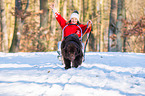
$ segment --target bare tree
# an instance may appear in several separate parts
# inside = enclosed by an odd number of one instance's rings
[[[48,0],[40,0],[40,10],[44,11],[43,12],[40,16],[40,27],[41,27],[45,28],[48,27],[48,10],[49,12],[48,7]]]
[[[37,48],[42,51],[43,50],[44,51],[47,47],[47,43],[46,36],[44,35],[48,34],[48,16],[49,18],[48,13],[49,12],[48,5],[48,0],[40,0],[40,9],[42,12],[40,15],[40,31],[39,35],[38,39],[39,37],[38,44]]]
[[[115,50],[116,39],[112,37],[115,36],[116,32],[115,34],[116,30],[116,24],[117,10],[117,4],[116,0],[111,0],[111,4],[110,15],[109,27],[108,38],[108,51],[115,51],[114,48]],[[110,38],[111,37],[113,38]]]
[[[3,52],[8,52],[8,35],[7,30],[6,17],[5,6],[5,2],[4,1],[6,0],[1,0],[0,3],[0,14],[1,18],[0,16],[1,19],[1,23],[0,21],[1,25],[1,33],[2,31],[1,38],[1,42],[2,40],[1,47]]]
[[[100,40],[100,52],[103,52],[104,50],[104,0],[101,0],[101,4],[102,2],[101,7],[101,27]]]
[[[117,17],[116,30],[117,40],[116,51],[122,52],[123,51],[122,47],[123,49],[123,41],[122,34],[123,22],[122,21],[125,17],[125,5],[124,7],[125,3],[124,5],[125,0],[118,0],[118,4]]]
[[[55,40],[57,37],[55,37],[56,35],[56,20],[54,15],[52,15],[51,25],[50,34],[49,48],[49,50],[54,50],[55,48],[56,43]],[[60,6],[58,6],[60,2],[60,0],[55,0],[54,2],[56,7],[55,7],[58,11],[59,7]]]
[[[18,31],[19,26],[20,28],[19,23],[21,26],[20,21],[21,23],[21,19],[18,14],[21,12],[22,9],[21,2],[22,4],[21,0],[16,0],[15,3],[15,24],[14,28],[15,26],[14,31],[13,38],[11,47],[10,48],[10,52],[18,52],[19,50],[20,36],[20,31]]]
[[[63,9],[63,17],[66,18],[67,14],[67,0],[64,0]]]
[[[10,49],[10,52],[18,52],[19,50],[20,42],[21,34],[23,29],[24,19],[25,19],[27,15],[25,15],[27,9],[29,4],[29,0],[27,0],[27,4],[24,10],[22,10],[22,1],[20,0],[15,0],[15,15],[14,13],[15,17],[15,21],[14,32],[12,42]]]
[[[145,53],[145,27],[143,33],[144,31],[144,48],[143,52]],[[144,9],[144,17],[145,15],[145,7]]]
[[[95,42],[94,33],[91,33],[89,41],[89,45],[88,43],[89,47],[90,52],[91,51],[95,51],[95,44],[94,46]],[[89,7],[88,11],[89,13],[89,19],[88,17],[87,22],[88,20],[92,20],[94,15],[93,12],[93,6],[94,8],[93,3],[94,3],[93,0],[89,0],[89,5],[88,3]]]

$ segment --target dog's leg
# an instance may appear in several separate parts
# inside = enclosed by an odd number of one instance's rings
[[[80,64],[81,66],[82,61],[82,57],[78,57],[80,56],[76,57],[76,58],[73,62],[72,67],[73,67],[77,68]]]
[[[71,67],[71,61],[67,59],[64,58],[65,68],[66,69],[72,68]]]

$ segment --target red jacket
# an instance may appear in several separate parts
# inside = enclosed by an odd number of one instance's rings
[[[70,34],[73,34],[76,33],[79,37],[81,37],[81,31],[79,27],[75,25],[69,25],[64,29],[64,37],[69,36]],[[61,27],[63,29],[68,24],[66,23],[67,21],[58,12],[55,13],[55,16],[59,24],[60,24]],[[79,26],[81,27],[82,30],[82,33],[84,33],[85,32],[85,30],[87,30],[86,33],[90,32],[91,28],[87,29],[87,25],[80,24]],[[71,23],[68,23],[71,24]],[[83,34],[82,35],[83,35]]]

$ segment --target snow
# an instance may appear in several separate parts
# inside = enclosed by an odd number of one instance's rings
[[[0,56],[0,96],[145,96],[145,53],[132,53],[110,52],[90,52],[86,53],[85,62],[83,62],[81,66],[77,68],[73,68],[65,70],[63,65],[61,63],[57,58],[57,52],[43,52],[21,53],[2,53],[1,51]]]

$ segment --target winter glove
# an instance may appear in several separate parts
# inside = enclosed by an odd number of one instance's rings
[[[87,23],[87,28],[91,28],[91,32],[93,29],[92,21],[90,19]]]
[[[52,10],[55,16],[57,16],[59,14],[55,7],[54,8],[54,4],[50,5],[50,7]]]

